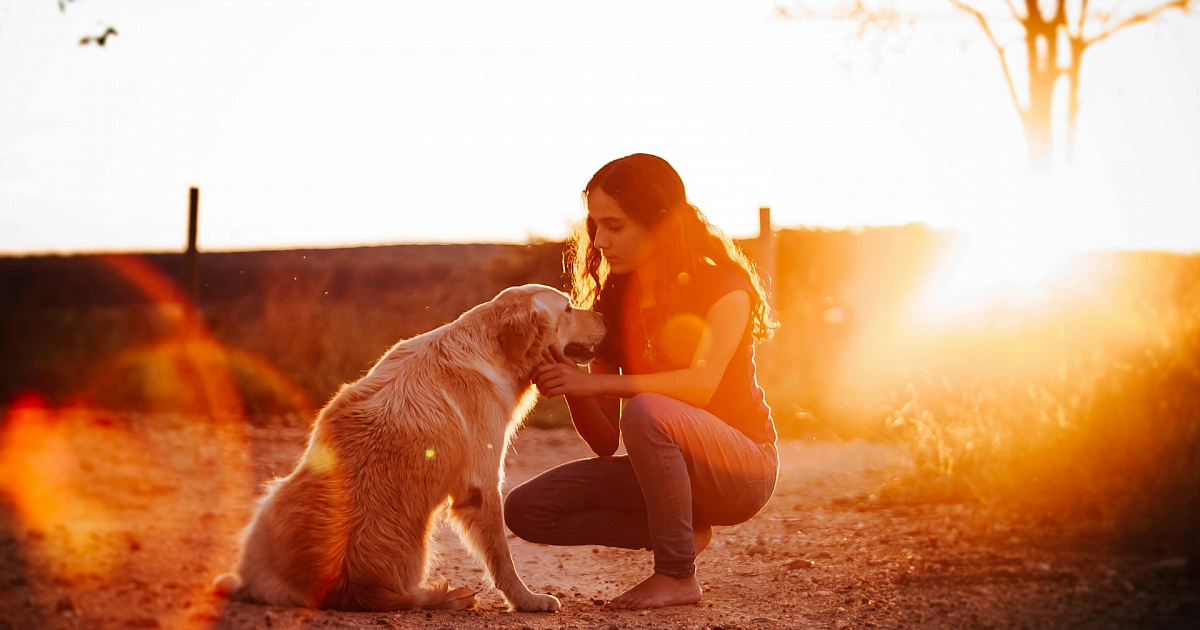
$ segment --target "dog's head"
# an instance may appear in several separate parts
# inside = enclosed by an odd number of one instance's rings
[[[570,359],[582,364],[588,362],[594,357],[596,344],[600,342],[605,333],[603,318],[599,313],[573,307],[568,296],[562,292],[544,285],[531,284],[506,289],[493,300],[499,319],[499,342],[506,356],[512,361],[537,360],[548,348],[553,347]]]

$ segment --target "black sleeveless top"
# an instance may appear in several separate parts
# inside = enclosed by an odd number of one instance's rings
[[[639,308],[635,300],[614,295],[615,299],[601,299],[595,309],[605,314],[609,332],[597,350],[600,357],[626,374],[647,374],[687,368],[691,364],[708,312],[717,300],[733,291],[745,290],[753,296],[754,288],[742,270],[728,265],[718,266],[711,264],[700,265],[694,279],[681,274],[679,280],[682,285],[679,304],[673,313],[667,313],[661,304],[647,309]],[[711,400],[702,408],[758,443],[773,443],[777,436],[770,409],[763,390],[757,382],[752,331],[754,323],[749,319],[740,341]],[[621,293],[625,291],[624,278],[610,276],[606,292]]]

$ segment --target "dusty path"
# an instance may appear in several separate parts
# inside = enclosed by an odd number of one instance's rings
[[[595,547],[551,548],[510,539],[520,573],[533,590],[556,593],[566,605],[557,615],[504,613],[502,600],[448,530],[440,531],[440,571],[454,584],[480,589],[478,608],[460,612],[339,613],[214,602],[203,589],[232,562],[237,529],[245,522],[256,483],[291,469],[307,433],[295,423],[272,421],[246,428],[236,424],[220,428],[196,419],[75,414],[27,424],[21,457],[6,454],[0,465],[11,490],[0,505],[0,630],[56,628],[483,628],[542,629],[579,628],[1200,628],[1200,598],[1193,568],[1181,559],[1124,556],[1062,544],[1064,524],[1048,521],[995,523],[980,509],[954,505],[919,505],[871,496],[880,484],[906,467],[903,451],[878,444],[781,441],[783,469],[776,494],[762,514],[744,525],[718,529],[712,545],[698,561],[705,598],[701,604],[646,612],[609,612],[597,605],[650,573],[651,554]],[[526,429],[520,433],[509,465],[510,486],[558,463],[589,454],[572,431]]]

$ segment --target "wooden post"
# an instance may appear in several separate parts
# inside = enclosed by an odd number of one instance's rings
[[[188,242],[184,260],[184,271],[183,284],[194,306],[198,296],[197,265],[198,250],[196,246],[198,222],[198,207],[199,191],[198,187],[190,187],[189,192],[189,213]]]
[[[756,256],[759,273],[769,293],[772,302],[771,309],[775,306],[774,290],[776,269],[776,246],[771,221],[771,210],[769,206],[759,207],[759,233],[756,245]]]
[[[759,233],[756,245],[756,262],[761,281],[767,291],[769,303],[768,307],[772,314],[773,318],[778,319],[775,313],[777,301],[775,295],[776,245],[771,222],[771,211],[769,206],[759,207]],[[771,350],[772,343],[768,342],[759,345],[755,351],[756,355],[755,360],[762,369],[764,375],[772,373],[776,369],[775,352]]]

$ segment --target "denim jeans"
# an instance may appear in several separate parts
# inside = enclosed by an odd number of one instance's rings
[[[555,545],[598,545],[654,551],[654,571],[675,577],[686,577],[695,573],[694,527],[743,523],[757,513],[772,495],[777,476],[778,456],[775,444],[758,444],[706,411],[659,394],[639,394],[628,400],[622,412],[621,433],[628,455],[590,458],[562,464],[512,489],[505,500],[505,522],[514,534],[531,542]]]

